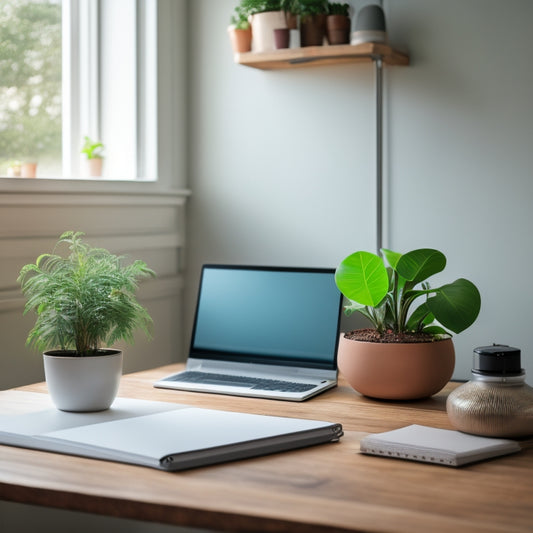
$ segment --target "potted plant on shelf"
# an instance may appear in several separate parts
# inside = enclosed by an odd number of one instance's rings
[[[234,53],[241,53],[250,51],[251,49],[252,34],[250,25],[247,14],[241,6],[237,6],[231,18],[231,23],[228,30],[232,47]]]
[[[287,29],[287,23],[285,13],[282,9],[281,4],[281,0],[241,0],[239,7],[243,13],[249,18],[252,30],[252,51],[257,52],[262,52],[275,50],[274,29]]]
[[[382,249],[383,258],[372,253],[361,251],[353,253],[342,261],[336,271],[335,278],[338,288],[350,303],[344,308],[347,315],[357,311],[370,320],[374,327],[352,331],[341,336],[338,354],[339,368],[354,389],[366,396],[383,399],[415,399],[431,396],[440,390],[449,380],[454,370],[455,358],[451,332],[458,333],[469,327],[478,316],[481,303],[479,291],[473,283],[463,278],[439,287],[431,287],[426,279],[445,269],[446,257],[440,251],[432,249],[418,249],[402,255],[387,249]],[[413,304],[422,299],[421,303],[412,311]]]
[[[81,150],[81,153],[86,155],[88,174],[91,177],[101,177],[102,173],[103,159],[103,152],[104,146],[102,142],[92,140],[89,136],[84,136],[84,143]]]
[[[123,259],[102,248],[94,248],[82,240],[83,233],[70,231],[62,234],[52,253],[41,254],[34,264],[27,264],[21,269],[18,281],[27,300],[24,312],[35,311],[37,315],[36,323],[28,335],[27,344],[43,350],[45,376],[51,398],[58,409],[68,411],[95,411],[108,409],[116,396],[122,370],[122,351],[106,347],[122,340],[133,344],[133,332],[139,328],[150,338],[149,327],[152,321],[146,309],[137,302],[135,294],[140,279],[156,275],[143,261],[137,260],[124,267],[121,263]],[[59,248],[66,248],[64,256],[56,253]]]
[[[287,23],[287,28],[290,30],[298,30],[298,0],[281,0],[280,5],[281,9],[284,11]]]
[[[326,36],[330,45],[349,44],[350,40],[350,36],[351,22],[349,12],[350,6],[346,3],[329,3],[328,8],[328,15],[326,19]]]
[[[326,29],[326,19],[328,11],[328,0],[297,0],[297,11],[300,18],[300,42],[302,47],[311,46],[319,46],[323,45]]]

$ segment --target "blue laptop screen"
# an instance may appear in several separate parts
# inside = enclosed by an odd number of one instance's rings
[[[207,265],[203,268],[192,339],[190,356],[194,357],[288,365],[335,369],[341,306],[341,295],[334,282],[334,269],[284,269]]]

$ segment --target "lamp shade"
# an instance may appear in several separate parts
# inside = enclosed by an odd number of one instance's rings
[[[351,43],[353,45],[365,42],[375,42],[382,43],[387,42],[387,38],[385,16],[382,8],[378,5],[371,4],[360,9],[355,22],[354,32],[352,34]]]

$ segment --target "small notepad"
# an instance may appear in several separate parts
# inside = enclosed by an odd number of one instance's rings
[[[455,467],[490,458],[517,452],[521,449],[518,443],[511,440],[482,437],[467,434],[457,431],[441,429],[417,425],[412,425],[384,433],[368,435],[361,440],[360,449],[362,453],[438,464]]]

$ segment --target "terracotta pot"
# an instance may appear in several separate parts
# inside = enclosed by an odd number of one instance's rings
[[[437,393],[445,386],[452,376],[455,364],[455,354],[452,339],[448,339],[426,343],[377,343],[358,341],[347,339],[342,334],[338,351],[338,368],[351,386],[360,393],[373,398],[393,400],[409,400],[425,398]]]
[[[350,18],[344,15],[328,15],[326,22],[326,33],[328,41],[330,45],[349,44],[350,40],[350,35],[351,23]]]
[[[116,397],[121,377],[123,356],[122,351],[118,350],[106,349],[102,355],[88,356],[77,356],[68,351],[48,351],[43,354],[45,377],[51,399],[59,410],[77,412],[84,412],[99,411],[108,409]]]
[[[103,158],[93,158],[92,159],[88,159],[87,162],[88,173],[90,177],[101,177],[102,175]]]
[[[287,26],[289,30],[293,30],[298,28],[298,17],[297,15],[290,12],[285,12]]]
[[[34,178],[36,177],[37,169],[37,163],[31,162],[27,162],[29,163],[22,163],[21,168],[21,177]]]
[[[233,27],[229,27],[228,31],[232,48],[234,53],[240,53],[249,52],[251,49],[252,35],[251,28],[246,29],[237,29]]]
[[[301,18],[300,25],[300,39],[302,47],[311,46],[319,46],[323,45],[326,29],[326,14],[320,15],[309,15]]]
[[[289,46],[290,33],[288,28],[284,28],[280,29],[274,29],[274,36],[276,49],[281,49],[288,48]]]

